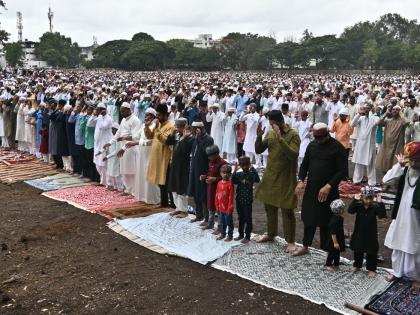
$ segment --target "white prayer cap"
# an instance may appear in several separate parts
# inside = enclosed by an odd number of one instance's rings
[[[119,129],[119,124],[115,122],[112,124],[112,128],[117,129]]]
[[[194,127],[204,127],[204,126],[203,122],[199,121],[194,121],[191,126]]]
[[[125,102],[123,102],[121,106],[121,108],[127,108],[131,109],[131,107],[129,103]]]
[[[135,93],[134,92],[133,97],[139,97],[141,95],[139,93]]]
[[[310,96],[306,93],[303,93],[302,96],[304,99],[309,97]]]
[[[313,130],[317,130],[328,129],[328,128],[327,124],[320,122],[318,123],[317,123],[313,126]]]
[[[349,114],[349,112],[347,108],[343,108],[339,111],[339,115],[344,115],[348,116]]]
[[[205,91],[205,87],[201,87],[200,89],[201,91]]]
[[[26,101],[26,97],[23,97],[23,96],[19,98],[19,101]]]
[[[127,96],[127,93],[126,92],[122,92],[121,95]]]
[[[194,86],[194,89],[197,90],[198,90],[198,86]]]
[[[90,90],[88,92],[87,90],[87,95],[91,95],[95,93],[94,92]]]
[[[97,106],[97,108],[106,109],[106,107],[104,103],[99,103]]]
[[[226,110],[229,112],[235,112],[236,110],[236,108],[232,107],[230,107]]]
[[[218,86],[213,86],[212,88],[216,90],[217,88],[218,90]]]
[[[146,98],[150,98],[152,96],[149,94],[145,94],[144,97]]]
[[[146,109],[145,114],[152,114],[154,116],[158,115],[157,114],[156,110],[154,108],[150,107]]]
[[[214,103],[214,104],[210,106],[211,108],[216,107],[216,108],[220,108],[220,105],[218,103]]]

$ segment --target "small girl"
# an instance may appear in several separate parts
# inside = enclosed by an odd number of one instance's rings
[[[216,190],[215,203],[217,211],[220,213],[220,221],[221,225],[219,228],[220,234],[216,240],[223,240],[226,236],[226,228],[228,228],[228,237],[224,240],[227,242],[232,241],[233,237],[233,231],[234,227],[233,222],[234,196],[234,188],[233,184],[230,179],[232,173],[232,169],[230,165],[225,164],[221,168],[221,174],[222,180],[218,182]]]
[[[340,199],[336,199],[331,203],[330,207],[333,214],[330,219],[329,224],[329,237],[327,241],[326,246],[328,253],[327,259],[325,265],[328,270],[333,271],[339,268],[340,260],[340,252],[345,252],[345,240],[343,222],[343,213],[345,206],[344,202]],[[334,267],[331,266],[334,265]]]
[[[379,249],[377,225],[377,221],[376,217],[383,218],[387,217],[384,205],[379,194],[377,196],[377,202],[374,202],[375,191],[369,185],[361,189],[361,195],[356,195],[354,199],[349,206],[348,211],[351,214],[356,214],[356,219],[350,244],[350,248],[354,251],[354,262],[352,272],[358,272],[362,267],[364,255],[366,253],[366,268],[368,271],[368,277],[372,278],[376,276],[377,258],[377,254]]]
[[[48,151],[48,133],[47,124],[43,122],[41,130],[39,131],[41,138],[39,139],[41,139],[39,151],[41,153],[42,159],[45,163],[48,163],[49,162]]]

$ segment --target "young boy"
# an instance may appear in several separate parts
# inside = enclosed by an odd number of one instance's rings
[[[386,214],[384,204],[382,203],[380,195],[377,196],[377,202],[374,202],[375,191],[369,185],[361,189],[361,195],[356,195],[354,199],[349,206],[348,211],[351,214],[356,214],[356,219],[350,244],[350,248],[354,251],[354,265],[353,272],[358,272],[362,267],[364,254],[366,253],[366,268],[368,271],[368,278],[376,277],[377,255],[379,248],[378,240],[377,221],[376,217],[385,218]]]
[[[251,167],[251,162],[249,157],[244,156],[239,158],[239,165],[242,171],[237,172],[237,165],[235,168],[232,178],[232,183],[237,185],[236,198],[236,206],[238,214],[239,224],[239,236],[235,238],[235,242],[241,240],[241,243],[245,244],[249,242],[250,240],[252,229],[252,214],[253,192],[254,183],[259,183],[260,179],[258,174],[254,167]],[[244,236],[244,229],[245,231],[245,239]]]
[[[117,190],[121,192],[125,191],[121,176],[120,171],[120,160],[117,156],[118,151],[122,148],[121,142],[115,142],[110,144],[112,145],[106,149],[105,156],[102,160],[107,161],[106,168],[107,166],[106,172],[108,180],[107,183],[107,188],[110,190]],[[114,136],[119,128],[119,124],[114,122],[112,126],[112,132]]]
[[[201,225],[203,229],[213,229],[215,221],[215,212],[216,214],[215,200],[216,188],[218,183],[221,179],[220,170],[223,165],[228,163],[220,157],[219,153],[219,149],[217,145],[211,145],[205,149],[209,161],[209,165],[207,175],[201,175],[200,177],[201,181],[205,181],[207,185],[207,211],[205,215],[205,220]]]
[[[338,269],[340,261],[340,252],[345,252],[345,240],[343,224],[343,216],[342,216],[345,206],[344,202],[340,199],[336,199],[331,203],[330,207],[333,214],[329,222],[329,238],[327,241],[326,245],[328,252],[327,259],[325,265],[328,270],[332,271],[336,268]]]
[[[227,242],[232,241],[233,237],[233,215],[232,215],[234,207],[234,187],[230,179],[232,169],[230,165],[223,165],[220,172],[221,174],[222,180],[218,182],[216,190],[215,202],[216,208],[220,214],[220,221],[221,225],[219,228],[221,233],[216,240],[223,240],[226,236],[226,228],[228,228],[227,237],[225,240]]]

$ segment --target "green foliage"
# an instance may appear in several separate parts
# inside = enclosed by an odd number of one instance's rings
[[[77,67],[80,63],[80,48],[77,43],[72,43],[71,38],[66,37],[57,32],[53,33],[48,32],[43,34],[38,45],[35,50],[35,55],[41,60],[45,60],[50,66],[57,67]]]
[[[22,44],[18,42],[16,43],[9,43],[5,44],[4,48],[5,52],[5,57],[8,64],[9,65],[14,67],[17,66],[22,66],[23,62],[24,53],[23,51]]]
[[[133,70],[148,70],[172,68],[178,69],[209,70],[231,69],[236,70],[272,70],[274,66],[284,69],[306,68],[329,69],[420,69],[420,26],[416,20],[408,20],[397,14],[387,14],[382,16],[376,21],[371,22],[367,21],[357,23],[344,29],[343,33],[339,36],[331,34],[320,36],[315,36],[307,28],[303,31],[301,40],[297,42],[292,39],[277,43],[274,38],[250,33],[245,34],[237,32],[230,33],[223,37],[220,42],[210,49],[195,48],[190,41],[182,39],[172,39],[164,43],[155,40],[148,34],[140,32],[134,35],[131,41],[127,40],[110,41],[97,48],[94,53],[94,60],[84,65],[91,67],[106,67]]]

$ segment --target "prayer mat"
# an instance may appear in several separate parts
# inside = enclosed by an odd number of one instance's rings
[[[108,215],[113,218],[122,219],[141,217],[145,217],[154,214],[164,212],[169,212],[173,209],[161,208],[155,208],[151,205],[148,205],[143,203],[136,205],[130,205],[126,207],[122,208],[111,209],[102,211],[103,213]]]
[[[217,241],[216,236],[212,234],[212,230],[203,230],[199,227],[199,223],[190,223],[190,218],[176,218],[171,216],[167,213],[159,213],[142,218],[133,218],[122,220],[115,220],[114,222],[130,233],[142,240],[147,241],[164,249],[172,254],[192,260],[201,264],[206,264],[221,257],[233,247],[239,245],[241,242],[230,241],[232,242]]]
[[[30,161],[36,160],[36,156],[30,154],[26,152],[22,152],[13,150],[6,150],[2,149],[1,151],[0,149],[0,161],[7,165],[12,164],[24,163]]]
[[[89,185],[87,186],[82,186],[45,192],[42,195],[55,200],[66,202],[80,209],[100,214],[104,214],[103,211],[120,207],[124,207],[128,205],[133,205],[140,204],[140,202],[136,200],[131,196],[121,194],[121,193],[109,190],[102,186],[94,185]]]
[[[292,256],[285,252],[288,243],[278,237],[274,243],[257,243],[252,241],[246,245],[232,248],[228,253],[212,264],[214,268],[228,272],[262,285],[287,293],[300,296],[305,299],[317,304],[325,304],[328,308],[343,314],[358,314],[344,307],[346,302],[358,305],[364,305],[369,301],[370,297],[384,290],[390,284],[383,278],[389,273],[382,269],[378,269],[378,274],[374,279],[367,278],[367,272],[363,271],[354,274],[349,271],[351,267],[350,261],[342,258],[342,264],[339,271],[333,272],[324,269],[326,258],[326,253],[316,249],[312,249],[310,254],[297,257]]]
[[[37,179],[35,179],[26,181],[24,182],[28,184],[44,191],[48,191],[68,188],[81,186],[92,185],[92,182],[88,179],[83,179],[78,177],[63,173],[60,174],[58,174]]]
[[[0,182],[9,184],[21,181],[40,178],[48,175],[52,175],[60,172],[52,166],[41,162],[36,160],[23,163],[11,164],[8,165],[0,162]]]
[[[339,186],[340,199],[341,198],[346,198],[351,199],[353,198],[355,194],[359,194],[361,189],[364,186],[359,185],[355,185],[344,181],[342,181]]]
[[[365,307],[367,309],[374,312],[385,315],[416,315],[420,314],[420,290],[415,290],[411,288],[411,282],[404,279],[400,279],[396,281],[382,293],[372,299]]]

